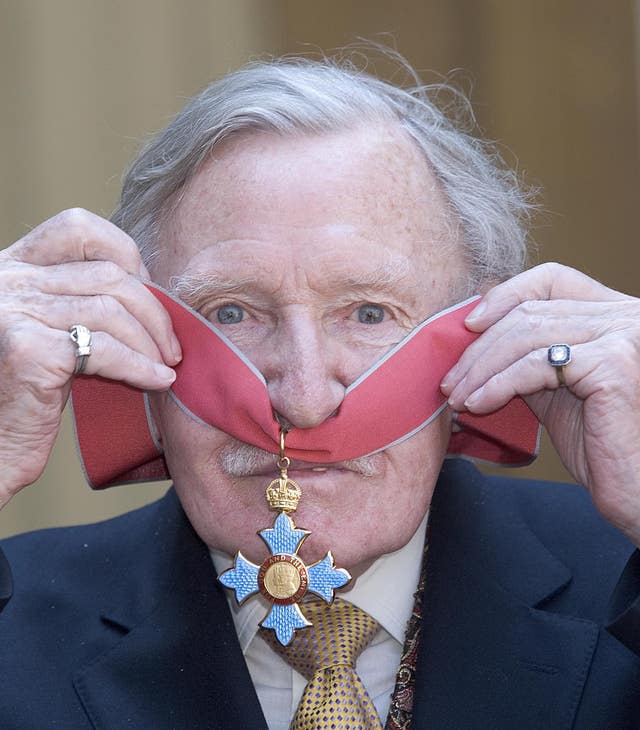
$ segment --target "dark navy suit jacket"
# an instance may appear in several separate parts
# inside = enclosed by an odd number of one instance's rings
[[[432,503],[423,636],[417,668],[414,727],[435,730],[506,729],[557,730],[640,729],[640,627],[637,596],[640,589],[640,560],[633,556],[615,596],[617,620],[607,629],[608,601],[634,548],[596,515],[580,487],[483,477],[466,462],[446,462]],[[142,728],[146,730],[218,728],[263,729],[264,720],[236,638],[225,595],[218,584],[208,551],[191,528],[173,492],[149,507],[98,525],[40,531],[2,543],[15,577],[14,593],[0,616],[0,726],[3,730],[57,728],[72,730]]]

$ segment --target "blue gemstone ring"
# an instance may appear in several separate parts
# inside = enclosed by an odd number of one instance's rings
[[[552,344],[547,351],[547,360],[555,369],[559,386],[563,388],[566,384],[564,376],[564,368],[571,360],[571,349],[569,345],[565,344]]]

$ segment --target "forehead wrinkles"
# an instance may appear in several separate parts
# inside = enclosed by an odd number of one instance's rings
[[[385,287],[398,281],[408,278],[411,272],[411,267],[409,261],[406,257],[400,257],[389,249],[385,248],[383,256],[383,261],[371,271],[353,275],[349,277],[348,283],[356,287],[371,286]]]
[[[353,268],[360,277],[367,255],[357,250],[364,242],[399,250],[419,267],[438,268],[440,259],[448,257],[441,243],[451,237],[452,230],[446,199],[421,152],[403,130],[392,126],[370,130],[355,130],[334,136],[287,139],[250,135],[236,141],[236,146],[219,149],[188,184],[164,234],[168,244],[167,257],[175,259],[178,271],[214,240],[259,239],[292,246],[298,256],[315,247],[317,255],[328,246],[358,262]],[[322,264],[326,272],[330,266],[328,256]],[[315,279],[317,268],[314,264],[309,270]],[[247,255],[247,251],[235,250],[234,255]],[[338,254],[341,265],[346,259]]]

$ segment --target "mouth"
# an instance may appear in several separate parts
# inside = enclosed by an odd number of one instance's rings
[[[241,478],[255,477],[266,478],[274,478],[278,471],[276,456],[252,446],[235,443],[222,450],[219,456],[219,462],[223,472],[232,477]],[[354,459],[331,463],[308,462],[297,459],[291,459],[288,469],[291,478],[295,479],[296,474],[300,477],[314,475],[349,473],[359,476],[366,477],[378,476],[385,471],[385,458],[381,453]]]
[[[289,474],[320,473],[325,473],[331,471],[347,471],[357,473],[361,471],[345,463],[318,464],[292,460],[287,470]],[[275,460],[270,463],[262,465],[248,471],[244,476],[253,476],[266,477],[273,476],[278,470]]]

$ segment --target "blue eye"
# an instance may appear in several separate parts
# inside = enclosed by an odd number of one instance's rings
[[[239,305],[229,304],[228,305],[224,305],[217,309],[217,318],[219,323],[224,325],[240,323],[244,317],[244,311]]]
[[[365,304],[358,308],[358,319],[360,323],[367,324],[379,324],[384,320],[385,312],[382,307],[374,304]]]

